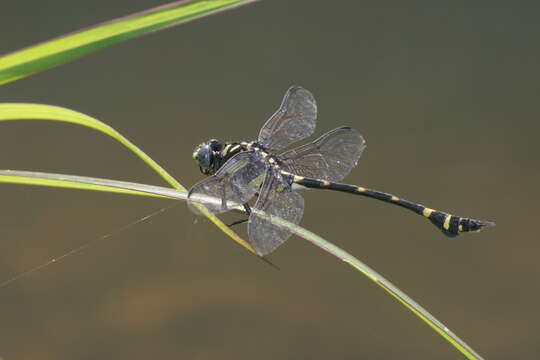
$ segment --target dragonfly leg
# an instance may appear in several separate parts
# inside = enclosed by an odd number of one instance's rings
[[[249,219],[249,215],[251,214],[251,207],[247,203],[243,205],[243,206],[248,216],[248,218],[247,218],[240,220],[236,221],[230,224],[227,225],[230,227],[247,222]]]

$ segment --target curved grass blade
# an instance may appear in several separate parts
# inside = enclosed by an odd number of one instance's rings
[[[29,47],[0,57],[0,85],[25,77],[32,74],[58,65],[88,54],[108,46],[151,32],[159,30],[251,3],[257,0],[181,0],[113,20],[41,43]]]
[[[264,217],[278,226],[285,228],[308,241],[341,260],[347,263],[360,272],[386,291],[426,323],[470,360],[480,360],[484,359],[454,333],[425,309],[408,296],[388,280],[374,270],[370,267],[342,249],[310,231],[275,216],[267,215],[256,209],[251,210],[260,216]]]
[[[82,113],[68,109],[56,106],[38,104],[18,103],[4,103],[0,105],[0,121],[27,120],[48,120],[66,122],[89,127],[111,136],[133,152],[155,171],[175,189],[186,191],[186,188],[178,182],[164,169],[145,153],[118,132],[108,125],[100,121]],[[249,243],[243,239],[214,215],[209,213],[201,204],[199,210],[206,216],[221,230],[238,243],[253,253],[255,252]]]
[[[483,358],[442,323],[421,306],[409,297],[381,275],[371,268],[342,249],[334,245],[317,235],[301,227],[274,216],[269,216],[256,209],[251,209],[259,216],[264,217],[276,225],[287,229],[317,246],[330,254],[347,263],[366,276],[377,285],[381,287],[426,323],[469,359],[474,360],[480,360]],[[18,183],[27,184],[105,191],[151,196],[157,196],[181,199],[186,199],[186,192],[172,189],[135,183],[84,177],[45,173],[7,170],[0,170],[0,182]],[[214,200],[219,203],[220,199]],[[126,191],[118,191],[121,189]]]

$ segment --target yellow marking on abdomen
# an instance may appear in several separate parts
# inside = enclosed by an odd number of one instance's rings
[[[301,181],[305,179],[305,177],[296,175],[294,177],[294,181]]]
[[[399,197],[395,196],[392,196],[391,200],[393,201],[397,201],[400,200]]]
[[[463,226],[460,224],[458,228],[461,233],[463,230]]]
[[[366,189],[362,187],[358,187],[357,190],[359,192],[365,192],[366,190]]]
[[[452,216],[453,215],[446,215],[444,222],[443,227],[445,230],[449,230],[450,226],[450,220]]]
[[[331,181],[323,180],[321,181],[324,186],[330,186],[331,183],[329,182]]]
[[[240,145],[236,145],[230,149],[230,152],[233,152],[239,148],[240,148]]]
[[[423,211],[423,216],[428,217],[429,217],[434,210],[430,208],[425,208]]]

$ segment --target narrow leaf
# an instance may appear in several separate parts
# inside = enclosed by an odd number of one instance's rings
[[[480,360],[483,358],[441,322],[420,305],[413,300],[393,284],[369,266],[337,246],[310,231],[286,221],[280,218],[259,213],[258,209],[251,209],[261,216],[265,216],[270,221],[277,225],[288,229],[295,234],[303,238],[350,265],[386,291],[436,331],[441,336],[445,339],[461,352],[469,359],[474,360]]]
[[[254,208],[251,210],[259,216],[266,218],[274,224],[288,230],[312,243],[325,251],[350,265],[386,291],[412,312],[425,322],[469,359],[474,360],[479,360],[483,358],[442,323],[388,280],[371,268],[347,252],[308,230],[275,216],[268,215],[261,211]],[[122,193],[130,194],[167,197],[181,199],[186,199],[186,192],[160,187],[127,182],[77,176],[33,172],[6,170],[0,170],[0,182],[18,183],[48,186],[55,186],[93,190],[117,192],[121,189],[126,190]],[[214,200],[220,203],[220,198]]]
[[[255,0],[181,0],[113,20],[41,43],[23,49],[0,57],[0,85],[22,78],[29,75],[61,64],[131,38],[221,12],[257,1]]]
[[[126,138],[108,125],[87,115],[68,109],[56,106],[37,104],[15,103],[4,103],[0,105],[0,121],[27,120],[48,120],[66,122],[89,127],[104,133],[114,138],[133,152],[147,164],[175,189],[186,191],[186,188],[178,182],[164,169],[151,158]],[[235,241],[253,253],[255,253],[250,244],[239,236],[214,215],[208,212],[202,205],[198,205],[201,212],[211,220],[214,224]]]
[[[28,171],[8,170],[0,170],[0,183],[7,183],[55,187],[84,190],[89,190],[142,196],[159,197],[169,199],[187,199],[187,192],[184,190],[180,190],[136,183],[120,181],[89,177]]]

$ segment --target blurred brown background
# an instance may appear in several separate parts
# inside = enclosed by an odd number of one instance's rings
[[[385,2],[271,1],[260,3],[130,41],[23,80],[0,87],[0,100],[60,105],[95,116],[125,134],[188,187],[202,177],[190,156],[196,144],[213,136],[226,140],[253,139],[290,84],[300,84],[313,92],[319,104],[318,135],[340,125],[354,126],[366,137],[368,148],[346,182],[382,190],[460,215],[496,221],[497,228],[449,240],[420,217],[377,201],[337,193],[306,191],[306,210],[302,225],[351,252],[393,281],[488,359],[537,359],[540,352],[538,302],[540,273],[537,219],[539,212],[538,116],[540,11],[537,3],[477,2],[456,1],[442,7],[430,1]],[[398,303],[356,271],[296,237],[269,257],[281,268],[280,272],[251,256],[204,219],[197,219],[182,203],[165,214],[131,228],[0,289],[0,357],[5,360],[36,359],[459,359],[463,356]],[[162,200],[90,192],[2,184],[0,188],[0,282],[172,203]],[[31,121],[0,124],[0,168],[56,172],[164,185],[163,181],[117,142],[93,130],[64,124]],[[4,53],[78,29],[164,3],[157,0],[91,1],[11,2],[2,6],[0,53]],[[238,214],[227,214],[225,220],[238,220]]]

